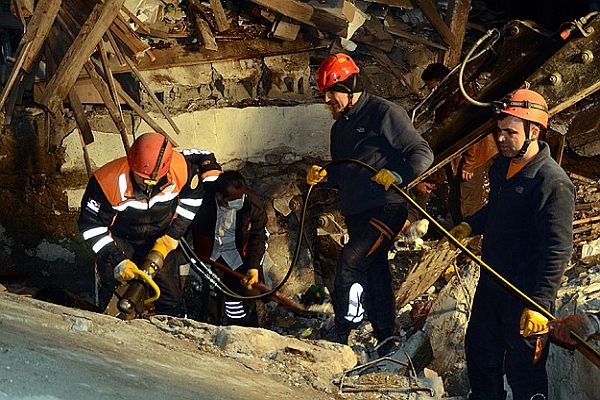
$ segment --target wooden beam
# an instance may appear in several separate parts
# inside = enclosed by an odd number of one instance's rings
[[[117,106],[114,101],[110,93],[110,90],[107,84],[97,71],[93,63],[88,60],[84,65],[84,67],[96,89],[101,96],[112,120],[115,124],[121,137],[126,152],[128,151],[130,146],[126,128]]]
[[[23,43],[32,42],[31,46],[28,51],[22,66],[25,71],[30,72],[34,64],[38,60],[38,55],[48,35],[60,8],[62,0],[40,0],[37,4],[34,10],[33,15],[27,26],[27,29],[21,41]]]
[[[142,42],[137,34],[123,18],[119,15],[110,26],[110,31],[117,40],[123,45],[122,48],[128,52],[133,59],[140,59],[150,51],[150,46],[146,43]]]
[[[345,17],[336,15],[324,9],[316,8],[308,4],[295,0],[250,0],[253,2],[278,13],[302,23],[324,31],[331,32],[344,37],[347,35],[348,22]]]
[[[32,42],[27,42],[21,49],[21,50],[6,85],[5,85],[0,96],[0,112],[3,108],[5,103],[8,98],[15,83],[22,78],[22,73],[21,69],[27,55],[27,53],[32,45]]]
[[[228,21],[223,7],[220,0],[210,0],[210,3],[215,19],[216,28],[217,32],[221,32],[231,29]]]
[[[203,48],[196,51],[190,51],[180,46],[164,49],[157,49],[153,50],[156,56],[156,61],[152,62],[144,57],[137,65],[138,70],[162,69],[178,66],[185,66],[212,63],[222,61],[235,61],[245,59],[290,54],[315,50],[329,46],[329,42],[324,41],[316,44],[308,43],[300,37],[295,41],[291,42],[287,41],[279,42],[272,40],[260,38],[244,40],[226,41],[220,43],[218,52],[207,50]],[[113,66],[113,73],[129,73],[129,67],[120,68]]]
[[[113,74],[110,67],[107,53],[102,39],[98,44],[98,49],[100,56],[102,66],[111,95],[117,108],[119,112],[120,119],[123,120],[123,115],[122,110],[120,106],[120,100],[116,90],[115,81]]]
[[[164,107],[164,106],[156,96],[154,92],[147,81],[144,77],[136,67],[134,63],[127,57],[125,60],[133,73],[149,95],[153,102],[169,122],[172,127],[177,134],[181,132],[169,113]]]
[[[573,221],[573,226],[590,223],[591,222],[600,221],[600,215],[595,216],[586,218],[585,218],[578,220]]]
[[[454,45],[452,45],[444,57],[444,64],[451,69],[460,62],[465,33],[471,4],[471,0],[449,0],[448,5],[448,12],[446,17],[446,21],[455,39]]]
[[[89,123],[82,105],[74,89],[72,89],[69,93],[68,97],[78,129],[79,135],[81,142],[83,153],[84,161],[88,177],[91,177],[93,173],[87,145],[93,142],[94,138]]]
[[[201,37],[202,43],[207,50],[218,51],[218,46],[214,37],[210,29],[209,25],[203,18],[198,15],[196,15],[194,19],[195,25],[196,28]]]
[[[376,3],[386,5],[392,7],[397,7],[407,9],[412,9],[413,5],[411,4],[410,0],[363,0],[369,3]]]
[[[423,13],[428,20],[447,45],[451,47],[455,44],[456,39],[449,27],[440,15],[436,6],[433,0],[410,0],[415,6],[420,8]]]
[[[167,137],[174,147],[179,147],[176,141],[159,125],[137,104],[121,86],[117,86],[117,89],[121,98],[123,98],[128,105],[153,129],[157,132]]]
[[[62,101],[68,94],[72,88],[83,66],[92,54],[98,43],[117,15],[125,0],[106,0],[102,3],[97,3],[68,50],[65,56],[58,67],[56,73],[49,82],[41,99],[41,103],[52,109],[49,103]]]
[[[106,35],[113,51],[118,61],[120,66],[122,67],[126,65],[126,62],[124,57],[115,40],[114,37],[110,31],[106,31]]]

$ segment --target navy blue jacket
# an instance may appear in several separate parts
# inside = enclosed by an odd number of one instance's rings
[[[476,213],[464,220],[471,225],[474,234],[484,234],[482,254],[483,260],[505,278],[545,308],[552,311],[557,291],[560,285],[561,278],[572,254],[572,225],[575,199],[574,186],[562,168],[551,158],[548,144],[539,141],[540,152],[520,171],[510,179],[505,179],[510,160],[503,157],[497,158],[490,169],[490,188],[489,203]],[[506,296],[506,306],[512,310],[508,318],[515,318],[523,307],[486,274],[482,274],[479,285],[486,285],[490,297]]]
[[[336,120],[331,129],[330,150],[333,161],[350,158],[362,161],[377,169],[385,168],[398,173],[402,179],[401,185],[405,186],[429,167],[433,160],[433,154],[428,144],[416,131],[405,110],[398,105],[382,98],[363,92],[355,106]],[[355,164],[341,164],[331,168],[328,174],[328,183],[340,189],[341,210],[344,215],[354,215],[375,207],[390,203],[404,203],[402,196],[391,189],[387,191],[380,185],[372,181],[372,172]]]

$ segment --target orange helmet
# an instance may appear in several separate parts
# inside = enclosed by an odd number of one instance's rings
[[[128,160],[129,166],[134,173],[139,176],[156,182],[168,172],[171,163],[173,152],[172,146],[166,137],[158,133],[151,132],[144,134],[137,138],[129,150],[128,155]]]
[[[504,103],[503,107],[499,111],[522,119],[537,123],[546,128],[548,127],[548,121],[549,117],[547,104],[544,98],[537,92],[527,89],[520,89],[515,91],[508,102]]]
[[[337,83],[345,81],[349,77],[360,72],[360,70],[350,56],[342,53],[337,53],[339,54],[331,55],[322,62],[317,71],[317,82],[319,90],[325,91],[332,86]]]

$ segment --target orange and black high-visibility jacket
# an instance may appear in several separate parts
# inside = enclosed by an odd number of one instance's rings
[[[116,265],[126,257],[117,246],[113,238],[140,243],[155,240],[166,233],[175,239],[181,238],[193,220],[201,204],[204,190],[203,180],[210,180],[221,170],[212,153],[198,150],[186,150],[183,155],[175,150],[169,171],[159,182],[149,196],[141,190],[135,182],[126,157],[119,158],[98,169],[90,179],[82,199],[80,216],[78,222],[81,233],[96,255],[103,258],[109,265]]]

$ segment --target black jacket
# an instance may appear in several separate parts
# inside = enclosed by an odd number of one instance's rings
[[[267,232],[266,228],[267,218],[264,203],[256,193],[248,189],[242,208],[236,213],[236,247],[243,261],[242,270],[246,270],[250,268],[257,268],[262,277],[262,261],[266,250]],[[205,186],[205,195],[202,205],[198,211],[191,227],[194,241],[194,251],[201,257],[209,258],[212,253],[214,244],[217,215],[217,206],[215,198],[215,185],[208,182]]]
[[[427,142],[417,133],[404,109],[398,105],[382,98],[363,92],[358,101],[353,108],[338,118],[332,127],[330,148],[333,161],[350,158],[362,161],[377,169],[385,168],[398,173],[402,179],[401,186],[405,186],[429,167],[433,160],[433,154]],[[344,215],[353,215],[389,203],[403,203],[401,195],[392,190],[385,191],[384,187],[370,180],[374,174],[364,168],[354,164],[341,164],[330,169],[328,184],[336,187],[340,190],[341,210]]]
[[[520,171],[509,179],[505,178],[511,160],[502,157],[497,158],[490,169],[490,186],[489,203],[473,215],[464,220],[471,225],[474,234],[484,234],[482,253],[484,261],[535,301],[547,309],[552,309],[564,270],[570,259],[572,251],[572,224],[575,199],[574,186],[562,168],[551,158],[548,145],[540,141],[540,152]],[[489,286],[489,295],[507,296],[507,306],[516,301],[487,276],[483,274],[479,284]]]

